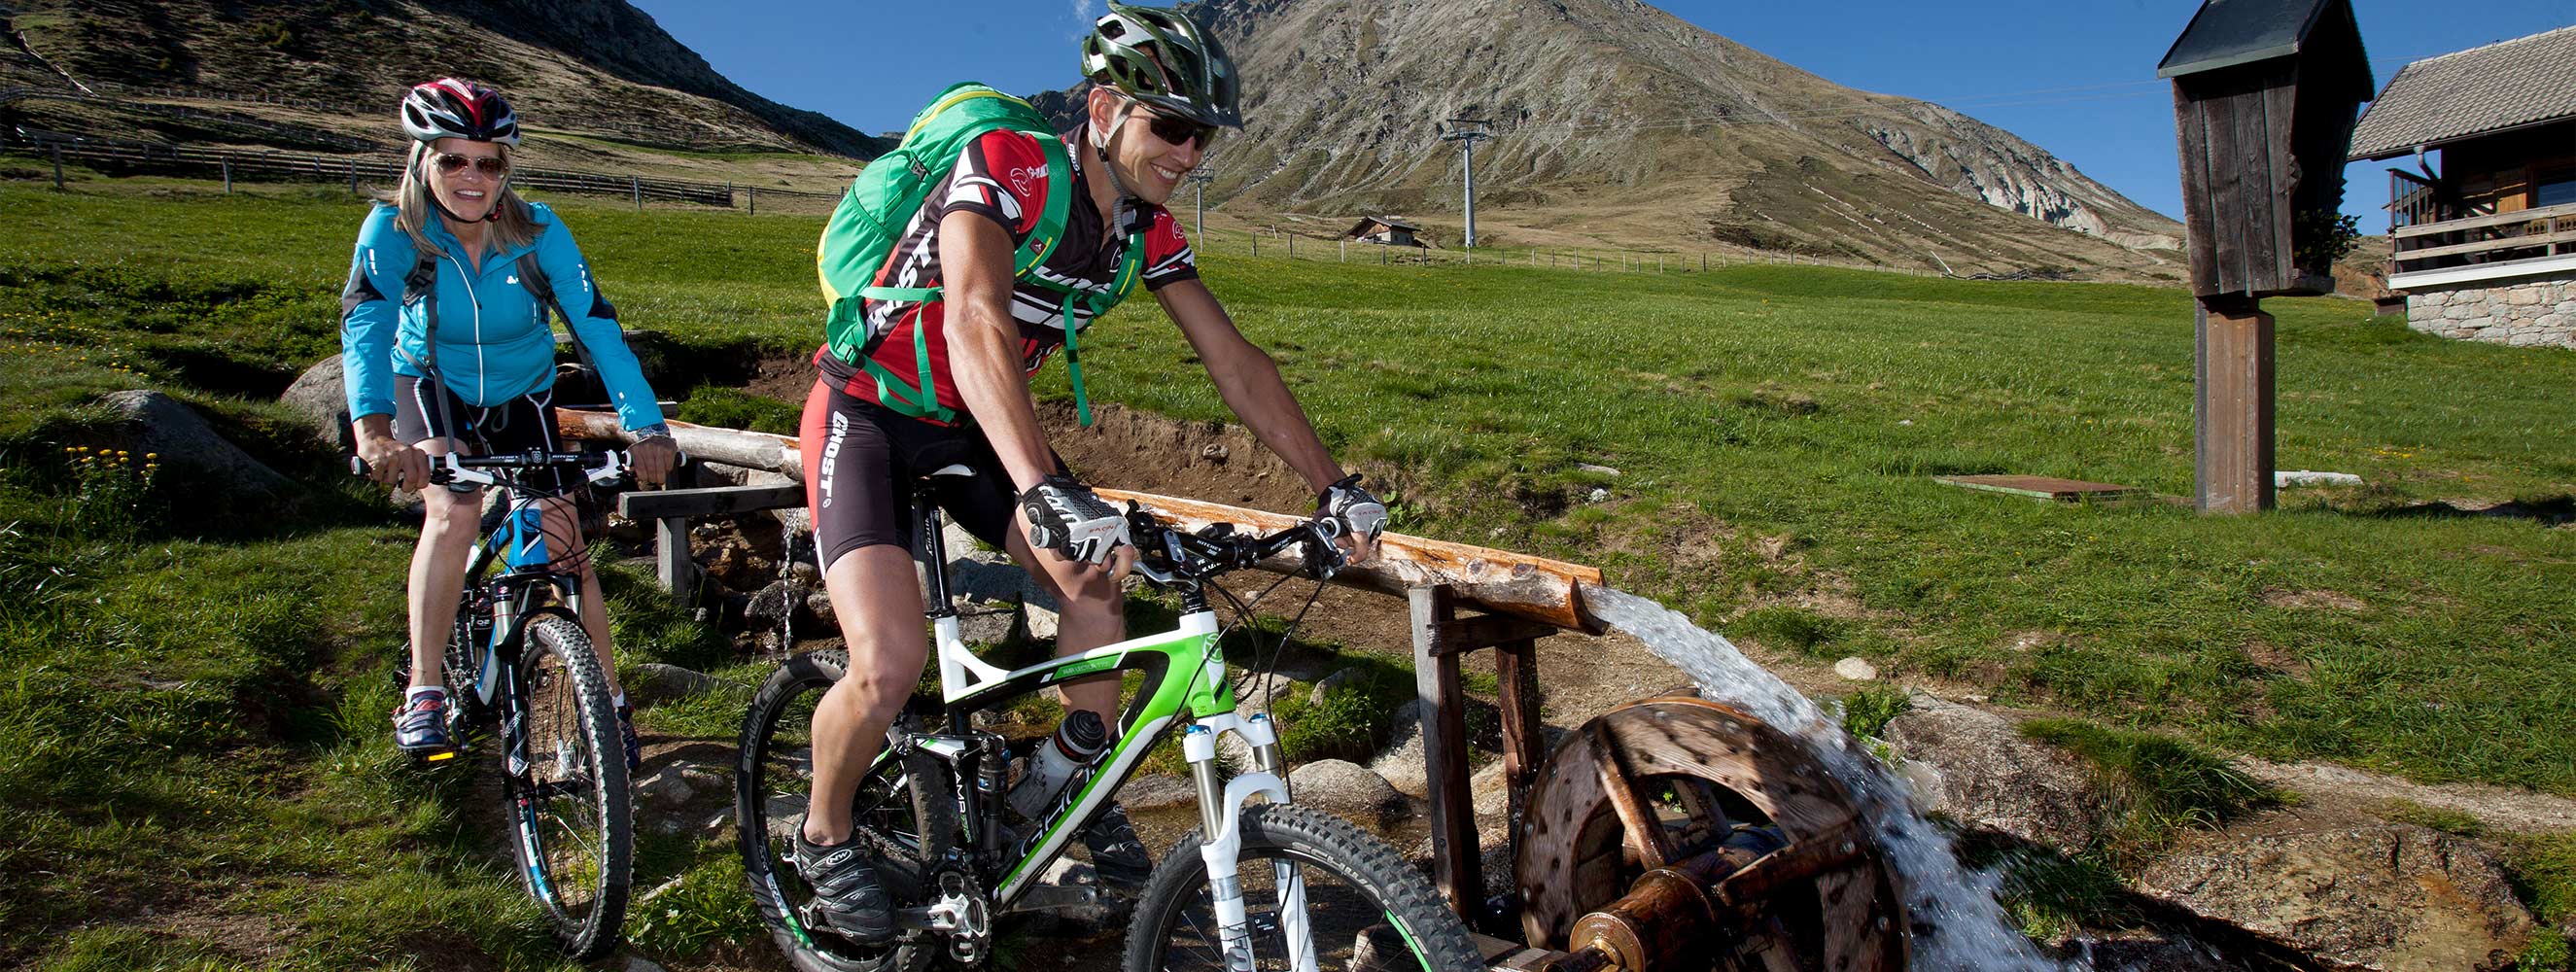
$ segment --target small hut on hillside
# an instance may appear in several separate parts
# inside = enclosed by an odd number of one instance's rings
[[[1343,235],[1343,239],[1377,244],[1411,246],[1428,248],[1428,245],[1416,239],[1420,227],[1393,216],[1380,215],[1365,217]]]

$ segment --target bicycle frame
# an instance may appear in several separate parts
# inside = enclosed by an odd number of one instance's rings
[[[949,591],[939,510],[925,495],[916,504],[931,596],[926,611],[932,623],[948,726],[945,734],[915,737],[915,745],[954,765],[965,845],[989,860],[1000,851],[984,821],[998,815],[1000,757],[973,725],[972,714],[1074,679],[1141,669],[1147,683],[1120,716],[1118,735],[1075,774],[1037,823],[1039,829],[1001,857],[991,901],[1005,912],[1033,886],[1035,878],[1130,778],[1149,751],[1186,719],[1182,746],[1196,784],[1204,838],[1200,850],[1209,875],[1223,947],[1231,955],[1251,956],[1246,909],[1237,879],[1243,806],[1256,793],[1276,803],[1290,802],[1273,729],[1267,715],[1239,716],[1219,645],[1220,626],[1197,587],[1184,588],[1184,611],[1174,631],[1137,637],[1011,671],[987,664],[967,649]],[[1315,953],[1306,924],[1303,883],[1292,864],[1276,863],[1282,923],[1294,969],[1313,970]],[[1218,739],[1228,731],[1241,737],[1253,754],[1252,770],[1220,783],[1216,760]]]

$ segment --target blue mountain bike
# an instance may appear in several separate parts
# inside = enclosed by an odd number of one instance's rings
[[[625,453],[535,453],[432,457],[431,489],[458,482],[502,488],[507,499],[486,514],[466,572],[457,618],[444,654],[445,684],[451,687],[450,732],[459,749],[425,755],[424,762],[444,762],[496,741],[512,854],[529,894],[546,908],[553,934],[568,956],[594,959],[616,946],[629,891],[633,839],[628,770],[607,676],[581,622],[580,559],[549,538],[541,513],[544,500],[567,497],[571,484],[604,483],[624,476]]]

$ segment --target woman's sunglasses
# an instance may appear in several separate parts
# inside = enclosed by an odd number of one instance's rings
[[[483,156],[475,157],[452,153],[437,153],[432,156],[433,165],[440,174],[453,175],[459,173],[470,164],[485,176],[497,179],[505,175],[509,167],[508,163],[498,156]]]

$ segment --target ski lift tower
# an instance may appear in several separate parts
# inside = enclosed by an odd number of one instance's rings
[[[1473,164],[1473,153],[1476,143],[1495,137],[1490,132],[1491,120],[1453,118],[1446,121],[1446,129],[1440,137],[1444,141],[1460,141],[1464,163],[1464,209],[1465,215],[1464,246],[1471,251],[1475,245],[1475,232]]]

